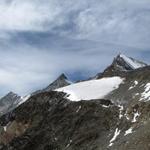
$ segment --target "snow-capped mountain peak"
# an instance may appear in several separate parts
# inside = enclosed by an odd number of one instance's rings
[[[127,73],[125,72],[136,70],[136,69],[148,66],[147,64],[138,60],[127,56],[123,54],[120,54],[116,56],[113,61],[111,65],[106,68],[103,73],[98,73],[94,79],[98,79],[104,77],[119,76],[123,76]]]
[[[64,73],[63,73],[55,80],[61,80],[65,79],[66,81],[67,77]]]
[[[135,69],[147,66],[148,65],[138,60],[134,59],[130,57],[125,56],[127,55],[121,54],[118,56],[125,61],[128,66],[129,64],[129,68],[130,67],[133,69]]]

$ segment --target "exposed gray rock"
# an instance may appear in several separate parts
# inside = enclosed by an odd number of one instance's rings
[[[17,93],[10,92],[9,93],[0,99],[0,116],[14,109],[18,104],[21,100],[21,97],[16,94]]]
[[[56,80],[44,89],[44,91],[49,91],[62,87],[69,85],[71,84],[69,83],[71,83],[65,75],[66,74],[61,74]]]
[[[63,87],[71,84],[71,83],[65,75],[66,74],[61,74],[57,79],[45,88],[41,90],[35,91],[37,92],[32,93],[32,95],[34,95],[38,93],[49,91],[55,90],[55,89]]]
[[[1,150],[6,150],[10,149],[14,150],[18,149],[23,150],[50,150],[63,150],[67,149],[74,150],[88,150],[99,149],[99,147],[105,149],[109,143],[109,134],[116,128],[119,121],[119,107],[115,106],[108,100],[96,100],[75,102],[71,102],[64,98],[64,93],[50,92],[45,93],[41,93],[31,97],[28,101],[14,110],[13,113],[16,116],[10,116],[11,121],[10,121],[5,133],[1,134],[6,136],[0,136],[0,141],[6,144]],[[3,127],[4,125],[5,119],[8,115],[3,116]],[[110,109],[104,107],[105,103]],[[16,135],[20,135],[17,138]],[[23,128],[21,131],[21,127]],[[20,127],[20,129],[17,128]]]
[[[142,62],[130,57],[128,57],[122,54],[120,54],[116,57],[115,57],[111,65],[105,69],[103,73],[101,73],[97,74],[95,78],[99,79],[100,78],[110,76],[124,76],[124,74],[127,74],[125,73],[131,71],[148,66],[146,63]],[[130,60],[129,62],[124,58],[126,58]],[[130,65],[130,61],[133,62]],[[135,64],[135,68],[134,66],[133,64]],[[122,57],[123,56],[125,57]]]

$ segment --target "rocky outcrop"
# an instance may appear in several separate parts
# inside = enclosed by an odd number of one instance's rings
[[[71,82],[69,81],[65,74],[61,74],[56,80],[44,89],[44,91],[49,91],[62,87],[69,85],[70,85]]]
[[[141,68],[148,66],[146,63],[142,62],[130,57],[128,57],[122,54],[118,54],[120,55],[117,55],[117,57],[115,57],[111,65],[106,68],[103,73],[101,73],[97,74],[96,78],[98,79],[103,77],[114,76],[124,76],[126,73],[127,72],[135,70]]]
[[[33,93],[31,94],[33,95],[43,92],[51,91],[56,89],[59,88],[66,86],[71,84],[71,83],[68,79],[65,74],[61,74],[57,79],[45,88],[41,90],[36,91]]]
[[[18,104],[21,100],[21,97],[16,94],[12,92],[9,92],[8,94],[0,99],[0,116],[14,109]]]

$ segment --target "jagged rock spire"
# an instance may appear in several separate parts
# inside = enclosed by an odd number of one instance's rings
[[[66,79],[65,80],[67,79],[68,80],[67,76],[63,73],[55,80],[61,79],[60,80]]]
[[[59,77],[46,88],[43,90],[49,91],[62,87],[69,85],[70,85],[70,82],[64,73],[62,73]]]
[[[147,64],[138,60],[127,56],[121,53],[119,53],[114,59],[111,65],[105,69],[103,73],[101,73],[97,74],[96,78],[99,78],[107,76],[113,76],[115,75],[122,76],[125,72],[137,69],[143,67],[147,66]]]

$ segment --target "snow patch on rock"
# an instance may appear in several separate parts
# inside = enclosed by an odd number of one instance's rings
[[[114,135],[110,141],[109,147],[110,146],[111,146],[115,143],[113,143],[119,135],[121,130],[120,131],[117,127],[114,134]]]
[[[23,97],[21,97],[21,101],[18,103],[18,106],[22,104],[27,101],[30,97],[32,95],[28,94],[30,95],[27,95]]]
[[[75,111],[78,113],[82,107],[83,106],[79,106],[77,110]]]
[[[7,131],[7,126],[5,126],[3,127],[5,132]]]
[[[141,97],[140,101],[143,101],[141,100],[146,101],[150,101],[150,83],[147,83],[145,86],[145,90],[144,91],[141,95]]]
[[[118,104],[119,110],[119,118],[120,120],[123,116],[123,113],[122,115],[123,112],[123,108],[124,110],[123,106],[119,105]]]
[[[133,131],[132,132],[133,128],[132,127],[125,131],[125,132],[124,136],[125,136],[132,133]]]
[[[129,86],[129,90],[133,89],[134,88],[138,85],[138,81],[135,80],[134,83],[135,84],[130,87]]]
[[[137,111],[138,112],[134,113],[134,116],[132,121],[133,123],[137,121],[137,119],[140,115],[141,114]]]
[[[102,107],[107,108],[111,107],[109,106],[111,105],[106,106],[108,105],[102,105]]]
[[[129,120],[131,119],[128,117],[127,110],[124,115],[128,121]]]

